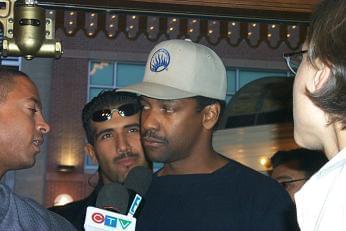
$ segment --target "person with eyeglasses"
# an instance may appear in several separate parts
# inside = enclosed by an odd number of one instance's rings
[[[296,230],[297,226],[294,206],[287,192],[274,180],[222,155],[214,150],[212,143],[212,135],[221,115],[225,101],[227,83],[225,66],[219,56],[211,49],[203,45],[187,40],[174,39],[161,42],[152,49],[147,60],[143,82],[136,85],[131,85],[118,90],[139,94],[142,108],[141,119],[141,130],[142,142],[148,159],[157,162],[163,163],[163,167],[154,174],[151,184],[145,198],[145,202],[141,215],[137,221],[136,231],[166,231],[187,230],[191,231],[212,230],[239,230],[256,231],[273,230],[280,231],[285,230],[289,231]]]
[[[99,181],[95,189],[87,198],[61,206],[52,207],[49,209],[63,216],[71,222],[79,230],[84,230],[84,224],[87,206],[95,206],[98,193],[100,189],[103,185],[113,183],[111,182],[123,183],[131,169],[137,166],[146,166],[151,169],[151,163],[145,158],[140,138],[140,126],[139,122],[140,114],[140,108],[138,99],[134,94],[117,92],[114,90],[108,90],[100,93],[84,106],[82,114],[83,127],[86,133],[87,143],[85,146],[85,152],[93,161],[99,165],[98,173],[99,177]]]
[[[294,139],[299,146],[309,149],[322,150],[329,160],[318,172],[313,175],[295,195],[298,219],[301,230],[317,231],[328,230],[338,231],[346,230],[346,135],[346,0],[323,0],[317,7],[313,14],[305,43],[302,48],[303,57],[295,76],[293,91]]]
[[[274,154],[270,159],[272,169],[269,174],[283,186],[287,191],[290,195],[294,202],[294,194],[304,185],[307,180],[325,164],[328,160],[324,153],[320,151],[311,150],[300,148],[286,151],[279,151]]]
[[[50,131],[50,127],[44,118],[42,108],[39,92],[35,84],[28,75],[20,71],[0,67],[0,169],[0,179],[10,170],[17,170],[30,168],[35,164],[35,160],[40,151],[40,148],[44,141],[44,136]],[[5,231],[13,230],[18,231],[38,230],[45,231],[75,230],[74,226],[70,224],[67,220],[60,216],[47,210],[41,205],[31,199],[23,197],[17,194],[3,182],[0,182],[0,230]]]

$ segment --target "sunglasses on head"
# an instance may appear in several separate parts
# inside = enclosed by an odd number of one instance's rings
[[[112,118],[112,114],[115,112],[118,112],[119,116],[124,117],[131,116],[139,112],[140,108],[139,105],[132,103],[128,104],[125,104],[113,109],[105,109],[97,111],[93,113],[92,120],[95,122],[99,122],[106,121]]]

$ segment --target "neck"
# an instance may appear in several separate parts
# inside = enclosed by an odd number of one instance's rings
[[[186,158],[169,163],[166,163],[163,168],[158,174],[159,176],[170,175],[175,175],[198,174],[206,174],[211,173],[222,167],[227,164],[229,160],[220,154],[216,152],[211,148],[206,152],[195,153],[198,155],[190,155]]]
[[[170,175],[200,174],[204,174],[211,173],[228,163],[228,159],[218,153],[213,149],[212,144],[212,131],[207,129],[200,131],[199,136],[196,136],[193,143],[191,147],[185,150],[185,152],[181,159],[165,164],[163,168],[158,174],[159,176]]]
[[[334,135],[335,139],[333,141],[335,142],[326,142],[324,149],[325,152],[328,158],[329,159],[333,158],[335,155],[343,149],[346,148],[346,129],[342,129],[342,127],[340,123],[337,123],[332,125],[333,127]]]
[[[4,170],[3,168],[0,168],[0,179],[4,176],[7,171],[8,170]]]

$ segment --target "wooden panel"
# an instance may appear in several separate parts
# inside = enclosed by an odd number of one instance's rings
[[[96,1],[88,0],[81,1],[75,0],[67,0],[53,1],[48,0],[44,1],[40,1],[38,5],[54,8],[58,7],[68,9],[78,8],[88,10],[103,10],[119,12],[173,15],[220,18],[240,18],[252,20],[273,20],[279,21],[283,20],[294,21],[308,21],[311,12],[319,0],[260,0],[200,0],[126,0],[120,1],[100,0]]]
[[[219,7],[226,8],[250,9],[263,10],[285,11],[292,12],[311,12],[315,4],[319,2],[318,0],[303,0],[305,1],[299,0],[260,0],[262,1],[254,0],[130,0],[127,2],[144,2],[162,4],[170,4],[186,6],[192,5],[197,6]]]

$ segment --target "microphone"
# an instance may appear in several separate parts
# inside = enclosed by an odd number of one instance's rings
[[[128,215],[134,216],[136,212],[140,206],[143,199],[143,197],[147,191],[151,183],[152,177],[152,171],[150,171],[147,167],[141,166],[136,166],[130,170],[125,180],[124,185],[130,192],[134,192],[135,194],[134,199],[133,197],[132,203],[129,210]]]
[[[112,183],[103,186],[98,194],[96,202],[96,207],[88,206],[85,220],[84,227],[86,231],[106,231],[110,230],[115,231],[135,231],[136,220],[133,216],[129,215],[124,215],[127,211],[129,196],[128,192],[126,188],[120,184],[116,183]]]
[[[97,198],[96,203],[96,207],[99,208],[123,214],[125,214],[128,206],[129,196],[128,192],[126,188],[120,184],[116,183],[110,183],[112,184],[107,184],[102,187],[99,192]]]

